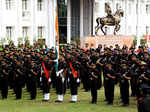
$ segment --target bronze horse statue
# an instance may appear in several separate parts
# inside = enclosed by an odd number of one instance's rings
[[[117,33],[120,29],[120,25],[119,24],[121,21],[121,17],[123,17],[124,13],[125,12],[121,9],[119,9],[119,11],[118,9],[114,15],[111,16],[113,17],[107,17],[109,16],[101,18],[99,17],[96,19],[97,25],[95,28],[95,34],[97,35],[98,30],[101,28],[101,30],[104,34],[105,36],[106,34],[106,32],[104,32],[103,27],[106,25],[111,26],[115,26],[114,31],[114,35],[116,35],[116,31]]]

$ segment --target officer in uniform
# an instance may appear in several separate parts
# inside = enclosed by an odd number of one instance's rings
[[[137,84],[138,76],[137,71],[139,67],[138,59],[137,59],[136,55],[132,55],[129,65],[130,68],[131,78],[130,82],[131,86],[131,93],[132,91],[131,96],[136,96],[137,95],[137,91],[136,87],[137,89]]]
[[[1,64],[2,64],[0,68],[0,83],[1,87],[0,90],[1,88],[2,99],[7,99],[8,91],[8,74],[7,69],[9,68],[6,68],[6,64],[5,61],[2,61]]]
[[[81,62],[80,74],[81,80],[82,78],[83,87],[85,90],[85,92],[89,91],[89,82],[88,84],[89,80],[89,76],[88,69],[88,65],[89,59],[87,58],[89,58],[86,53],[83,53],[81,57],[80,63]]]
[[[129,81],[127,81],[131,79],[130,74],[130,73],[126,64],[122,64],[121,69],[119,75],[120,89],[121,96],[123,104],[122,106],[128,106],[129,104]]]
[[[111,64],[107,63],[109,64],[107,64],[105,70],[106,68],[105,73],[105,77],[104,75],[105,81],[105,89],[106,95],[105,93],[106,96],[107,104],[111,105],[112,103],[113,105],[114,96],[114,92],[115,82],[116,78],[115,73],[113,69]]]
[[[30,71],[29,69],[29,73],[31,76],[29,80],[30,80],[30,99],[32,100],[36,99],[37,85],[37,77],[38,73],[37,70],[38,72],[37,67],[35,64],[35,62],[31,61],[31,67],[29,67]]]
[[[58,69],[56,73],[56,81],[55,79],[56,83],[56,92],[58,95],[58,99],[54,102],[63,102],[63,97],[66,91],[66,65],[65,61],[63,57],[60,57],[59,62]]]
[[[98,77],[99,73],[97,69],[96,70],[96,66],[93,62],[92,65],[89,66],[90,80],[91,84],[90,82],[91,86],[91,93],[92,99],[91,103],[94,104],[98,103],[97,102],[97,96],[98,82]]]
[[[15,84],[14,88],[16,96],[16,99],[21,99],[22,97],[22,93],[23,79],[23,74],[24,76],[23,71],[23,67],[21,61],[18,61],[17,59],[15,70],[14,69],[15,75]]]
[[[141,96],[138,100],[138,112],[150,112],[150,86],[147,85],[147,84],[143,84],[139,87],[142,88],[140,90]]]
[[[148,64],[143,61],[140,62],[140,67],[138,69],[137,74],[138,72],[137,86],[136,85],[137,93],[137,98],[141,97],[140,96],[140,87],[142,84],[146,84],[149,85],[150,83],[150,78],[149,73],[150,75],[150,70],[147,65]]]
[[[51,72],[50,74],[51,66],[50,67],[48,63],[48,59],[47,55],[44,59],[43,63],[42,61],[41,76],[42,74],[41,80],[42,84],[42,88],[44,96],[43,101],[47,101],[46,102],[50,100],[50,84],[51,80],[50,76]]]
[[[73,56],[69,59],[69,63],[66,63],[70,65],[69,66],[67,76],[69,81],[70,89],[72,97],[72,100],[69,102],[73,103],[76,103],[77,101],[78,86],[79,82],[80,82],[79,75],[79,64],[75,61],[75,57]]]

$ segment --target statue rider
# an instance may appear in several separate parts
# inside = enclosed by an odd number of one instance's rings
[[[105,3],[105,10],[107,14],[107,17],[110,18],[114,18],[114,16],[113,16],[111,8],[109,3]]]

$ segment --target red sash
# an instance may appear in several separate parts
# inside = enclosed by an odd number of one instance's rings
[[[42,62],[43,70],[44,68],[45,75],[48,81],[48,85],[49,83],[49,79],[50,75],[45,66],[44,62]]]
[[[77,72],[78,71],[74,71],[76,70],[72,67],[72,63],[70,61],[69,64],[73,74],[73,77],[76,78],[78,77]]]

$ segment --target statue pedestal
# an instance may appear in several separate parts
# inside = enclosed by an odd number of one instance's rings
[[[119,35],[99,35],[97,36],[91,36],[83,37],[81,40],[81,46],[84,47],[86,43],[90,48],[92,45],[96,48],[97,48],[99,44],[104,45],[108,46],[106,47],[113,46],[114,48],[115,44],[118,44],[121,48],[124,44],[125,45],[129,47],[131,47],[132,43],[133,45],[134,36]]]

